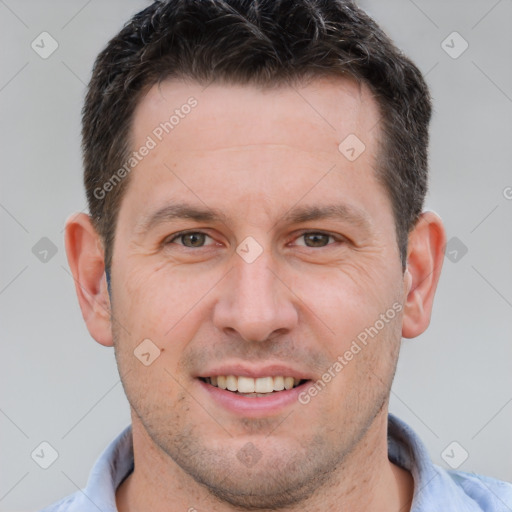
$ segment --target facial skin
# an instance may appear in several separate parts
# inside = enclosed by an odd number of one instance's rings
[[[138,105],[133,121],[133,149],[141,147],[152,131],[193,95],[198,104],[133,170],[119,213],[111,272],[111,303],[106,288],[101,241],[84,213],[67,221],[66,245],[83,314],[91,335],[101,344],[114,347],[121,377],[132,411],[135,471],[117,491],[118,510],[241,510],[248,509],[386,511],[409,510],[414,485],[410,473],[390,463],[387,457],[387,415],[389,395],[402,337],[415,337],[427,328],[442,262],[445,233],[439,217],[425,212],[410,235],[407,272],[402,271],[390,199],[375,177],[379,113],[369,90],[346,79],[316,80],[302,87],[262,90],[247,86],[195,84],[169,80],[151,89]],[[197,378],[215,375],[288,375],[310,380],[300,388],[306,391],[348,349],[360,333],[377,322],[394,304],[403,307],[307,405],[295,400],[267,408],[250,405],[266,398],[238,398],[227,405],[219,396],[233,396],[230,391],[220,391]],[[164,219],[148,228],[147,222],[156,211],[180,203],[221,212],[224,220]],[[295,208],[344,205],[344,217],[300,221],[287,219]],[[337,148],[349,134],[356,134],[367,148],[351,163]],[[147,338],[161,350],[159,357],[146,367],[133,352]],[[235,249],[249,236],[260,245],[262,253],[249,264]],[[206,234],[180,238],[175,235],[184,230]]]

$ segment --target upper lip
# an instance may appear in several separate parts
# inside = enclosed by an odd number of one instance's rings
[[[255,378],[284,376],[282,377],[293,377],[302,380],[310,380],[314,378],[310,373],[290,366],[281,364],[249,365],[246,363],[237,363],[233,364],[217,366],[202,372],[196,376],[202,378],[221,376],[229,376],[229,375]]]

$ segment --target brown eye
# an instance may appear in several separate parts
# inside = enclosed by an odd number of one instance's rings
[[[189,232],[179,234],[170,239],[167,243],[177,243],[176,240],[180,241],[179,245],[191,248],[196,248],[203,247],[205,244],[206,238],[211,238],[204,233],[200,232]]]
[[[304,240],[304,243],[298,243],[297,245],[305,246],[312,248],[319,248],[324,247],[331,244],[329,239],[335,240],[335,236],[324,233],[318,232],[308,232],[304,233],[297,238],[297,241]]]
[[[303,235],[307,246],[312,247],[322,247],[328,244],[330,236],[320,233],[311,233]]]
[[[181,238],[185,246],[192,247],[199,247],[203,245],[205,241],[205,234],[201,233],[187,233],[189,234],[182,235]]]

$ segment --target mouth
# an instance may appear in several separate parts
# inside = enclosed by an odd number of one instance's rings
[[[309,380],[296,378],[289,376],[268,376],[255,378],[243,376],[227,375],[219,375],[208,377],[199,377],[199,380],[214,387],[231,392],[236,395],[252,398],[256,398],[267,397],[278,394],[284,391],[288,391],[303,385]]]

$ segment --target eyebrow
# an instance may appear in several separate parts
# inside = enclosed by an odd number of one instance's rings
[[[278,224],[286,223],[297,224],[313,221],[330,219],[344,221],[366,231],[370,230],[372,223],[367,213],[360,209],[346,204],[329,204],[327,205],[307,205],[294,207],[287,212],[282,219],[275,223],[273,227]],[[179,219],[189,219],[199,222],[220,222],[227,225],[229,219],[224,213],[217,209],[197,206],[185,203],[175,203],[161,208],[154,212],[142,218],[135,227],[135,231],[140,234],[151,230],[161,224]]]
[[[199,222],[210,222],[219,221],[223,223],[227,223],[227,218],[221,211],[211,208],[205,208],[199,207],[185,203],[174,203],[174,204],[166,206],[149,215],[142,218],[137,224],[135,230],[139,234],[150,230],[163,223],[178,219],[190,219]]]
[[[287,212],[284,217],[284,221],[290,223],[304,223],[310,221],[323,220],[327,219],[340,220],[356,226],[362,229],[369,230],[372,224],[369,215],[361,209],[347,204],[330,204],[321,206],[313,205],[307,205],[293,208]]]

